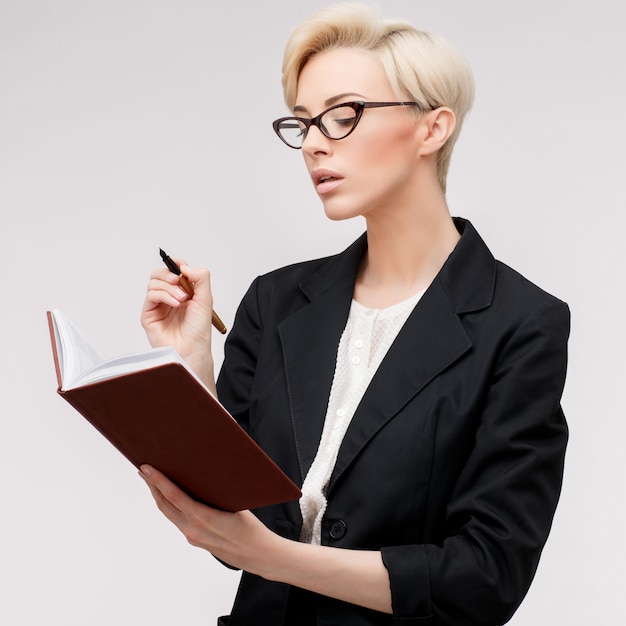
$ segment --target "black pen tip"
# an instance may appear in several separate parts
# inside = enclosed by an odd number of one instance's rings
[[[178,266],[173,259],[172,259],[161,249],[159,249],[161,257],[163,261],[170,271],[175,274],[180,276],[181,272],[180,268]]]

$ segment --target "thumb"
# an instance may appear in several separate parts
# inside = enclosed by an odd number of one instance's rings
[[[212,297],[210,275],[210,271],[206,268],[196,268],[186,265],[181,265],[180,268],[182,273],[192,284],[194,291],[194,299],[203,303],[212,305],[213,298]]]

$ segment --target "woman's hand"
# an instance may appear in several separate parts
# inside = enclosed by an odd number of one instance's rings
[[[223,562],[264,578],[297,586],[324,595],[386,613],[392,613],[389,576],[378,551],[351,550],[306,544],[286,539],[272,532],[249,511],[230,513],[216,510],[194,501],[159,471],[143,464],[140,474],[148,485],[159,508],[166,517],[178,527],[190,544],[206,549]]]
[[[210,275],[208,270],[189,267],[182,261],[177,259],[183,273],[194,286],[194,293],[191,299],[179,284],[178,277],[166,268],[160,268],[152,272],[141,314],[141,322],[151,346],[173,346],[211,390],[215,390],[214,372],[211,345],[213,300],[210,285]]]
[[[260,572],[267,557],[274,549],[274,544],[282,539],[270,531],[249,511],[230,513],[217,510],[197,502],[191,498],[159,471],[149,466],[143,465],[139,474],[147,483],[159,509],[183,534],[190,544],[207,550],[217,558],[233,567],[252,572]]]

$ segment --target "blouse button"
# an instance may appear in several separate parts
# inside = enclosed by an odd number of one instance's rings
[[[364,344],[363,340],[361,339],[357,339],[354,343],[355,347],[358,348],[362,348]]]
[[[361,359],[357,356],[353,356],[351,360],[354,365],[358,365],[359,364]]]

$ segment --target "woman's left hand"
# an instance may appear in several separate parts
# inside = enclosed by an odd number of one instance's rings
[[[143,464],[139,473],[148,485],[159,508],[182,532],[190,544],[207,550],[224,563],[270,580],[297,586],[324,595],[386,613],[392,613],[389,576],[379,551],[352,550],[307,544],[286,539],[271,531],[249,511],[231,513],[217,510],[196,502],[159,471]]]
[[[183,534],[190,544],[208,550],[217,558],[231,566],[251,572],[259,572],[267,559],[267,555],[276,540],[280,541],[279,536],[273,533],[249,511],[241,511],[234,513],[217,510],[195,501],[164,475],[151,466],[143,465],[138,473],[147,483],[159,509]]]

